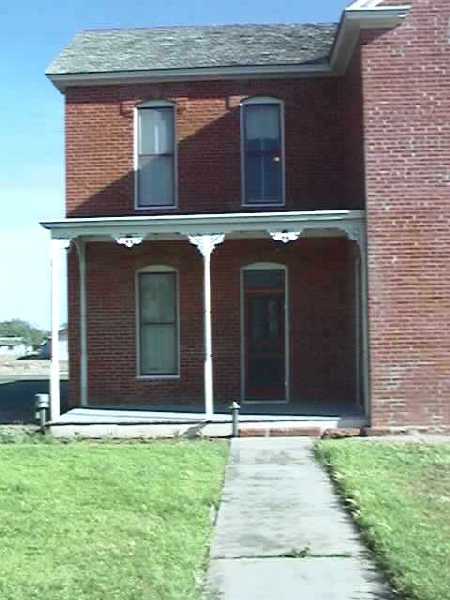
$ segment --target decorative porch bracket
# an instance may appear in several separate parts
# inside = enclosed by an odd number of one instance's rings
[[[275,241],[280,241],[286,244],[290,242],[295,241],[301,236],[303,229],[299,231],[285,231],[287,230],[279,231],[269,231],[271,238]]]
[[[211,255],[217,245],[224,241],[225,234],[210,234],[206,235],[187,235],[191,244],[195,245],[203,257],[204,271],[204,339],[205,351],[204,374],[205,414],[206,418],[211,418],[214,413],[213,386],[213,368],[212,345],[212,326],[211,303]]]
[[[364,224],[359,222],[342,222],[339,226],[346,234],[347,238],[351,240],[356,241],[360,249],[362,255],[365,251],[365,231]]]
[[[119,236],[114,238],[117,244],[122,245],[128,248],[131,248],[142,243],[144,240],[144,236],[130,235],[122,235],[124,236]]]
[[[187,235],[190,243],[196,246],[204,258],[210,257],[216,246],[220,244],[224,241],[225,235],[223,234],[208,234],[206,235]]]
[[[273,240],[280,241],[285,244],[297,240],[303,233],[306,229],[317,230],[340,230],[344,232],[348,238],[348,239],[356,241],[361,248],[363,248],[365,244],[365,232],[363,223],[357,222],[348,222],[342,221],[331,226],[328,224],[324,226],[321,222],[314,223],[310,222],[300,226],[297,226],[295,231],[285,230],[278,231],[268,230],[268,232]]]
[[[51,239],[50,259],[51,265],[51,353],[50,376],[50,419],[55,420],[61,415],[60,388],[60,362],[59,331],[61,323],[61,272],[63,261],[63,256],[65,259],[66,252],[70,246],[70,240]]]

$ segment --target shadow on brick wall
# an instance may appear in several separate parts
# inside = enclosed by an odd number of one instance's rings
[[[364,195],[362,178],[361,97],[359,71],[355,68],[351,75],[356,94],[349,97],[342,81],[327,79],[297,83],[285,87],[279,82],[280,96],[285,102],[286,203],[282,210],[322,210],[362,208]],[[241,96],[224,96],[224,89],[211,93],[206,85],[184,89],[184,95],[177,104],[178,154],[178,213],[207,212],[209,213],[241,211],[240,98],[255,95],[274,95],[274,82],[248,82],[240,84],[233,82]],[[135,176],[132,167],[133,106],[160,93],[159,98],[174,98],[164,93],[164,85],[131,88],[101,100],[111,116],[117,129],[111,135],[111,145],[107,134],[98,133],[98,147],[104,147],[104,153],[94,153],[93,159],[77,165],[68,152],[68,180],[67,193],[69,204],[68,217],[127,215],[134,213]],[[86,93],[72,106],[74,110],[98,105],[99,99]],[[195,117],[204,123],[210,111],[213,116],[205,126],[190,122],[189,102],[201,102],[205,103],[196,108]],[[76,155],[88,152],[93,140],[81,141],[72,133]],[[102,187],[99,182],[94,192],[92,181],[100,181],[121,170],[123,174]],[[139,214],[164,214],[168,210],[139,210]],[[127,141],[120,145],[120,135]]]

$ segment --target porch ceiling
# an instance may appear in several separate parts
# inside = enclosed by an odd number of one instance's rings
[[[290,232],[327,235],[327,231],[341,231],[352,239],[358,239],[365,223],[365,211],[357,210],[333,210],[329,211],[294,211],[181,215],[69,218],[57,221],[47,221],[40,224],[50,231],[52,239],[69,240],[80,238],[96,241],[112,239],[117,240],[125,238],[156,239],[161,240],[183,238],[190,236],[201,235],[225,234],[229,238],[267,237],[274,232],[290,233]]]

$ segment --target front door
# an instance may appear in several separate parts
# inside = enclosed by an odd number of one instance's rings
[[[245,400],[255,402],[286,401],[286,391],[286,374],[285,313],[285,269],[248,269],[244,270],[243,280],[244,288],[244,313],[245,395]]]

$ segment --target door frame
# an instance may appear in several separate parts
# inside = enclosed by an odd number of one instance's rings
[[[290,400],[290,329],[289,306],[289,293],[288,270],[287,266],[280,263],[270,262],[255,262],[241,267],[240,272],[240,337],[241,367],[241,404],[245,404],[249,405],[256,404],[288,404]],[[246,325],[245,318],[244,272],[251,270],[280,270],[284,271],[284,300],[285,342],[285,400],[264,401],[246,400],[246,346],[245,329]]]

